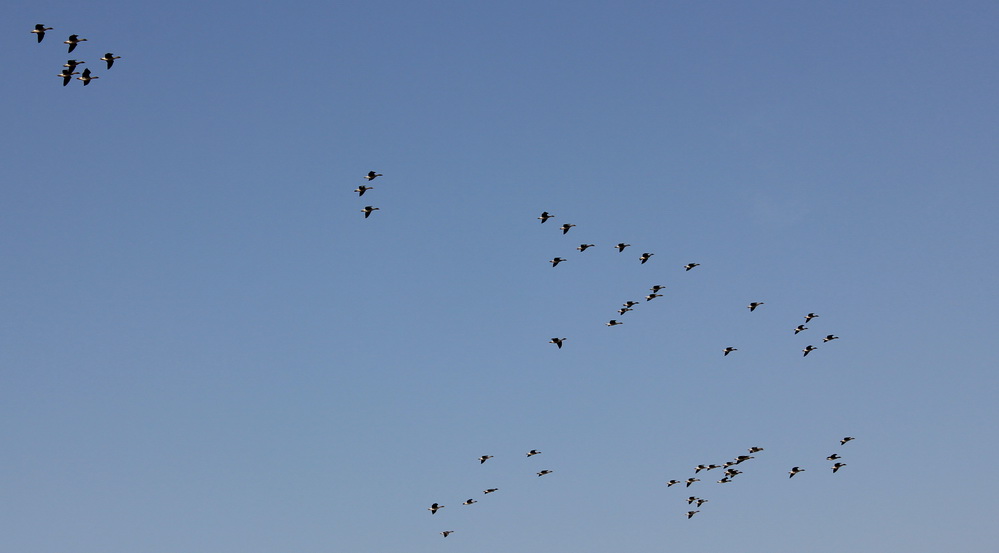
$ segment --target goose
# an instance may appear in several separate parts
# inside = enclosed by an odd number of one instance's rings
[[[698,508],[704,504],[705,503],[709,501],[709,500],[698,498],[697,501],[697,506]]]
[[[573,224],[566,223],[559,227],[562,231],[563,235],[568,233],[567,232],[573,227],[577,225]]]
[[[764,450],[764,448],[763,448],[755,446],[748,449],[749,453],[754,453],[759,452]]]
[[[638,303],[640,302],[628,300],[622,305],[627,308],[630,308],[634,306],[640,304]]]
[[[605,322],[606,326],[614,326],[619,325],[624,323],[621,322],[613,319],[606,323]]]
[[[657,293],[660,290],[664,289],[666,287],[663,285],[655,285],[650,289],[653,293]]]
[[[54,29],[50,27],[46,27],[42,24],[36,24],[34,29],[30,32],[37,35],[37,42],[40,43],[43,39],[45,35],[45,31],[52,30]]]
[[[720,467],[719,465],[711,464],[706,467],[706,471],[707,469],[709,471]]]
[[[693,477],[686,480],[686,487],[690,487],[690,486],[692,483],[700,481],[698,478],[693,478]]]
[[[454,532],[453,530],[449,530],[447,531],[442,531],[441,533],[445,538],[447,537]]]
[[[695,468],[695,474],[699,473],[702,469],[703,470],[707,468],[707,466],[702,464],[701,465],[697,465]]]
[[[722,478],[719,480],[715,482],[717,483],[729,483],[732,481],[730,477],[726,476]]]
[[[480,462],[480,464],[484,464],[485,462],[494,457],[491,455],[484,455],[477,458]]]
[[[840,445],[846,445],[844,444],[855,439],[854,437],[849,437],[849,436],[841,439],[840,443],[842,444]]]
[[[726,356],[732,352],[734,351],[738,351],[738,349],[730,346],[725,348],[724,347],[723,352],[724,356]]]
[[[554,217],[554,215],[546,211],[543,211],[541,215],[537,218],[540,219],[542,224],[546,222],[549,219]]]
[[[840,338],[831,334],[829,335],[827,335],[823,340],[824,343],[827,342],[837,339],[839,339]]]
[[[654,254],[653,253],[645,252],[640,257],[641,264],[645,264]]]
[[[596,246],[593,244],[582,244],[576,248],[578,251],[582,252],[586,250],[588,248]]]
[[[554,471],[545,469],[537,473],[538,478],[539,477],[552,473]]]
[[[847,465],[844,463],[836,462],[832,467],[832,472],[835,473],[842,467]]]
[[[527,453],[527,457],[530,457],[536,455],[541,454],[541,452],[537,450],[533,449]]]
[[[73,79],[72,75],[76,75],[80,73],[76,72],[72,72],[68,69],[63,69],[63,71],[56,76],[63,78],[63,86],[66,86]]]
[[[662,294],[658,294],[655,293],[645,296],[646,301],[650,301],[653,299],[664,296]]]
[[[725,471],[726,476],[730,478],[734,478],[736,476],[743,473],[743,472],[737,469],[732,469],[730,468]]]
[[[699,263],[690,263],[684,266],[685,270],[685,271],[689,271],[694,268],[700,265]]]
[[[809,329],[802,324],[794,328],[794,333],[795,335],[801,332],[802,331]]]
[[[477,503],[477,501],[472,498],[470,498],[461,504],[464,505],[471,505],[475,503]]]
[[[682,481],[675,480],[671,480],[667,482],[667,487],[671,487],[673,485],[680,484],[681,482]]]
[[[110,69],[114,63],[114,60],[122,58],[119,56],[114,56],[112,52],[107,52],[104,57],[100,58],[101,60],[106,62],[107,67],[105,68]]]
[[[693,517],[693,516],[701,511],[697,510],[694,510],[692,511],[688,511],[687,514],[687,518],[689,519]]]
[[[808,313],[805,317],[805,323],[807,324],[811,319],[820,317],[818,315],[814,313]]]
[[[353,191],[358,193],[360,195],[358,196],[363,196],[366,191],[375,188],[373,187],[368,186],[364,185],[362,185]]]
[[[363,177],[369,181],[384,175],[377,173],[374,171],[369,171],[365,177]]]
[[[435,514],[438,510],[443,508],[445,507],[444,505],[440,505],[437,503],[433,503],[430,508],[427,509],[430,510],[432,514]]]
[[[688,505],[691,504],[698,499],[698,498],[694,496],[691,496],[687,498],[687,501]]]
[[[67,60],[67,63],[63,65],[63,67],[67,67],[71,72],[74,71],[77,66],[85,63],[84,61],[80,61],[73,59]]]
[[[69,45],[68,49],[68,53],[71,53],[76,47],[78,43],[89,40],[84,38],[83,39],[79,38],[77,34],[73,34],[63,43]]]
[[[806,471],[804,470],[806,469],[800,469],[799,467],[795,466],[789,472],[789,478],[793,478],[797,473]]]
[[[565,259],[560,257],[557,257],[549,261],[551,262],[553,267],[557,266],[560,262],[565,261]]]
[[[83,81],[84,86],[89,85],[91,80],[96,79],[101,77],[93,76],[92,77],[90,69],[85,69],[80,77],[77,77],[77,79]]]
[[[498,491],[498,488],[491,488],[483,491],[484,494],[487,494],[492,493]]]
[[[841,458],[843,458],[842,457],[835,453],[831,455],[825,458],[827,459],[825,460],[834,461]]]
[[[630,246],[630,244],[626,244],[622,242],[623,243],[620,243],[615,246],[618,250],[619,252],[623,252],[625,248]]]
[[[568,339],[563,337],[564,338],[553,337],[548,343],[554,344],[558,347],[557,348],[561,349],[564,341]]]
[[[628,312],[633,311],[633,309],[631,308],[624,307],[619,309],[616,311],[620,314],[618,315],[623,315]]]
[[[810,352],[818,348],[812,345],[809,345],[801,351],[803,351],[803,356],[807,356]]]
[[[739,464],[745,461],[756,458],[754,456],[746,455],[741,455],[735,458],[735,464]]]
[[[755,310],[759,306],[764,304],[764,302],[751,302],[747,307],[751,312]]]
[[[723,463],[722,468],[728,468],[738,463],[735,461],[726,461],[728,462]],[[726,473],[728,472],[727,470]]]
[[[381,209],[380,208],[369,206],[367,206],[361,210],[364,214],[364,218],[368,218],[373,211],[377,210]]]

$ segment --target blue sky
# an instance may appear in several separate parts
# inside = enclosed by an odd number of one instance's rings
[[[740,550],[774,552],[986,550],[996,543],[997,486],[982,465],[999,453],[995,437],[997,379],[991,357],[995,313],[997,129],[996,4],[988,2],[386,2],[178,2],[166,4],[40,2],[7,10],[0,42],[7,54],[0,215],[0,470],[0,550],[24,553],[434,551]],[[694,465],[727,461],[752,446],[765,447],[732,484],[716,484],[716,470],[688,489],[664,483],[693,476]],[[88,39],[73,54],[101,79],[63,87],[55,76],[68,56],[61,42],[72,32]],[[369,169],[383,173],[363,199],[352,193]],[[690,493],[710,500],[693,519],[684,518]],[[835,451],[849,465],[833,476],[825,457]],[[54,28],[39,45],[29,31],[38,22]],[[809,311],[821,314],[797,337],[791,331]],[[108,72],[97,59],[108,50],[123,57]],[[653,284],[665,285],[664,298],[642,301]],[[614,312],[626,300],[642,300],[631,314]],[[535,218],[546,209],[557,216],[542,226]],[[547,343],[553,336],[569,338],[561,350]],[[364,220],[365,204],[381,208]]]

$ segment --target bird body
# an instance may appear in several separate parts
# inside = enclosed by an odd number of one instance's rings
[[[45,35],[45,31],[52,30],[54,29],[50,27],[46,27],[42,24],[36,24],[34,29],[30,32],[37,35],[37,42],[40,43],[43,39]]]
[[[364,193],[368,190],[375,188],[373,187],[368,186],[364,185],[362,185],[353,191],[358,193],[359,197],[364,195]]]
[[[541,452],[537,450],[533,449],[527,453],[527,457],[530,457],[536,455],[541,454]]]
[[[64,69],[61,73],[56,76],[63,78],[63,86],[67,86],[72,79],[72,75],[76,75],[80,73],[74,72],[68,69]]]
[[[471,505],[475,503],[477,503],[477,501],[471,498],[470,498],[461,504],[466,505]]]
[[[384,175],[377,173],[374,171],[369,171],[365,177],[363,177],[369,181]]]
[[[554,471],[545,469],[537,473],[538,478],[539,477],[552,473]]]
[[[671,480],[667,482],[667,487],[670,487],[677,484],[681,483],[681,481],[675,480]]]
[[[655,293],[645,296],[646,301],[650,301],[653,299],[664,296],[662,294],[658,294]]]
[[[650,289],[653,293],[657,293],[660,290],[664,289],[666,287],[663,285],[655,285]]]
[[[563,234],[565,234],[573,227],[577,225],[573,224],[565,223],[559,228],[561,229]]]
[[[700,512],[699,510],[695,510],[693,511],[688,511],[687,514],[687,518],[689,519],[693,517],[696,514]]]
[[[747,307],[751,312],[755,310],[758,307],[764,304],[764,302],[751,302]]]
[[[826,458],[826,460],[834,461],[835,460],[842,458],[842,457],[837,454],[834,453]]]
[[[487,494],[492,493],[498,491],[498,488],[491,488],[483,491],[484,494]]]
[[[799,467],[795,466],[789,472],[789,478],[793,478],[797,473],[806,471],[804,470],[806,469],[800,469]]]
[[[575,249],[579,250],[581,252],[585,251],[588,248],[596,246],[593,244],[582,244]]]
[[[74,71],[77,66],[86,63],[83,61],[78,61],[74,59],[67,60],[67,63],[63,65],[63,67],[67,67],[70,71]]]
[[[433,503],[430,508],[427,509],[430,510],[432,514],[434,514],[440,509],[444,508],[446,506],[440,505],[437,503]]]
[[[80,42],[89,40],[84,38],[83,39],[79,38],[77,34],[73,34],[63,43],[68,45],[68,53],[72,52]]]
[[[548,342],[554,344],[560,349],[562,348],[563,342],[568,339],[566,338],[562,338],[554,337]]]
[[[484,464],[487,460],[493,458],[493,456],[491,455],[484,455],[479,457],[480,464]]]
[[[621,322],[613,319],[606,323],[605,322],[606,326],[614,326],[619,325],[624,323]]]
[[[799,326],[795,327],[794,332],[795,335],[802,331],[807,330],[807,329],[808,328],[803,325],[797,325]]]
[[[699,263],[690,263],[684,266],[685,270],[685,271],[689,271],[694,268],[700,265]]]
[[[709,500],[698,498],[696,501],[697,505],[696,505],[698,508],[704,504],[705,503],[709,501]]]
[[[840,338],[831,334],[823,338],[823,343],[828,342],[837,339],[839,339]]]
[[[101,77],[93,76],[92,77],[90,69],[85,69],[80,77],[77,77],[77,79],[83,81],[84,87],[90,84],[91,80],[96,79]]]
[[[749,453],[754,453],[759,452],[764,450],[764,448],[763,448],[755,446],[748,449]]]
[[[367,218],[370,216],[373,211],[381,209],[376,207],[370,206],[364,206],[366,207],[361,210],[364,213],[364,217]]]
[[[833,465],[832,470],[833,473],[836,473],[841,467],[846,466],[846,465],[847,464],[838,462]]]
[[[107,52],[104,57],[100,58],[101,60],[106,62],[107,67],[105,68],[110,69],[114,63],[114,60],[122,58],[119,56],[114,56],[112,52]]]
[[[634,310],[631,308],[624,307],[619,309],[618,310],[619,315],[621,315]]]
[[[557,266],[559,263],[565,261],[565,259],[560,257],[557,257],[549,261],[551,262],[553,267]]]
[[[653,253],[645,252],[640,257],[641,264],[645,264],[654,254]]]
[[[724,356],[726,356],[732,352],[734,351],[738,351],[738,349],[730,346],[725,348],[724,347],[723,352]]]
[[[818,348],[812,345],[809,345],[801,351],[803,351],[803,357],[808,355],[812,350],[814,350]]]
[[[846,445],[844,444],[855,439],[854,437],[849,437],[849,436],[841,439],[840,443],[842,444],[840,445]]]
[[[700,481],[699,479],[695,478],[690,478],[686,480],[686,487],[689,487],[692,483]]]
[[[445,538],[447,537],[454,532],[453,530],[449,530],[447,531],[442,531],[441,533]]]
[[[630,244],[620,243],[615,246],[618,250],[619,252],[623,252],[623,251],[625,248],[630,246]]]
[[[807,324],[811,319],[820,317],[818,315],[814,313],[808,313],[805,317],[805,323]]]
[[[546,222],[549,219],[554,217],[554,215],[546,211],[543,211],[541,215],[537,218],[542,221],[541,222],[542,224]]]

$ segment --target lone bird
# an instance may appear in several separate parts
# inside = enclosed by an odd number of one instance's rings
[[[563,234],[565,234],[573,227],[577,225],[573,224],[565,223],[559,228],[561,229]]]
[[[699,263],[690,263],[684,266],[685,270],[685,271],[689,271],[694,268],[700,265]]]
[[[440,505],[437,503],[433,503],[430,508],[427,509],[430,510],[432,514],[434,514],[440,509],[444,508],[446,506]]]
[[[806,471],[804,470],[806,469],[800,469],[799,467],[795,466],[789,472],[789,478],[793,478],[797,473]]]
[[[528,458],[529,457],[536,455],[541,454],[541,452],[537,450],[533,449],[526,454]]]
[[[619,325],[624,323],[621,322],[613,319],[606,323],[605,322],[606,326],[614,326]]]
[[[840,338],[831,334],[829,335],[827,335],[823,340],[824,343],[827,342],[837,339],[839,339]]]
[[[842,467],[847,465],[844,463],[836,462],[832,467],[832,472],[835,473]]]
[[[818,315],[814,313],[808,313],[805,317],[805,323],[807,324],[811,319],[820,317]]]
[[[795,335],[801,332],[802,331],[809,329],[803,325],[797,325],[799,326],[795,327],[794,332]]]
[[[365,177],[368,181],[370,181],[378,177],[383,176],[382,174],[377,173],[374,171],[369,171]]]
[[[101,60],[106,62],[107,67],[105,68],[110,69],[114,63],[114,60],[122,58],[119,56],[114,56],[112,52],[107,52],[104,57],[100,58]]]
[[[447,531],[442,531],[441,533],[445,538],[447,537],[454,532],[453,530],[449,530]]]
[[[834,461],[838,459],[843,458],[837,454],[834,453],[826,458],[826,460]]]
[[[645,252],[640,257],[641,264],[645,264],[654,254],[653,253]]]
[[[471,505],[475,503],[477,503],[477,501],[471,498],[470,498],[461,504],[466,505]]]
[[[655,285],[650,289],[653,293],[657,293],[660,290],[664,289],[666,287],[663,285]]]
[[[68,49],[68,53],[71,53],[76,47],[78,43],[89,40],[84,38],[83,39],[79,38],[77,34],[71,34],[68,38],[64,43],[69,45]]]
[[[80,77],[77,77],[77,79],[83,81],[84,87],[90,84],[91,80],[101,78],[96,76],[92,76],[89,68],[85,69]]]
[[[484,490],[484,492],[482,493],[487,494],[492,493],[498,491],[498,488],[489,488],[491,489]]]
[[[593,244],[582,244],[575,249],[579,250],[581,252],[585,251],[588,248],[596,246]]]
[[[371,206],[367,206],[361,210],[364,214],[364,217],[367,218],[370,216],[373,211],[381,209],[376,207]]]
[[[693,478],[693,477],[686,480],[686,487],[690,487],[690,486],[692,483],[700,481],[698,478]]]
[[[545,469],[537,473],[537,477],[538,475],[540,477],[551,473],[554,471]]]
[[[80,73],[76,72],[73,72],[69,69],[63,69],[63,71],[56,76],[63,78],[63,86],[66,86],[73,79],[72,75],[76,75]]]
[[[764,302],[751,302],[747,307],[751,312],[755,310],[759,306],[764,304]]]
[[[36,24],[34,29],[30,32],[37,35],[37,42],[40,43],[43,39],[45,35],[45,31],[52,30],[54,29],[50,27],[46,27],[42,24]]]
[[[764,448],[763,448],[755,446],[748,449],[749,453],[754,453],[759,452],[764,450]]]
[[[846,445],[844,444],[855,439],[854,437],[849,437],[849,436],[841,439],[840,443],[842,444],[840,445]]]
[[[548,343],[555,344],[560,350],[562,347],[563,343],[567,338],[562,337],[564,338],[553,337]]]
[[[353,191],[358,193],[360,195],[358,196],[363,196],[366,191],[375,188],[373,187],[368,186],[364,185],[362,185]]]
[[[814,350],[818,348],[812,345],[809,345],[801,351],[803,351],[803,357],[808,355],[812,350]]]
[[[565,259],[560,257],[557,257],[549,261],[552,263],[553,267],[557,266],[560,262],[565,261]]]
[[[623,243],[620,243],[615,246],[618,250],[619,252],[623,252],[625,248],[630,246],[630,244],[626,244],[622,242]]]
[[[484,455],[479,457],[480,464],[484,464],[485,462],[494,457],[491,455]]]
[[[724,356],[726,356],[732,352],[735,351],[739,351],[735,348],[730,346],[725,348],[724,347],[723,352]]]
[[[688,511],[687,514],[687,518],[689,519],[693,517],[696,514],[700,512],[699,510],[695,510],[693,511]]]
[[[542,224],[546,222],[546,221],[551,218],[555,216],[546,211],[543,211],[541,215],[537,218],[540,219]]]

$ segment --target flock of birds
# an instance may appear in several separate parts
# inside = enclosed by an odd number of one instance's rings
[[[76,80],[81,80],[84,86],[89,85],[91,81],[101,77],[93,75],[90,68],[85,68],[81,74],[75,70],[78,66],[87,63],[84,61],[73,59],[69,59],[63,66],[62,70],[57,76],[63,79],[63,86],[69,85],[74,75],[82,75]],[[72,53],[80,43],[88,41],[86,38],[81,38],[76,34],[71,34],[63,43],[68,45],[68,53]],[[45,36],[46,31],[52,31],[53,27],[47,27],[42,24],[36,24],[34,28],[31,32],[37,36],[37,42],[41,43]],[[106,62],[106,69],[110,70],[116,60],[121,58],[121,56],[116,56],[111,52],[107,52],[100,60]]]

